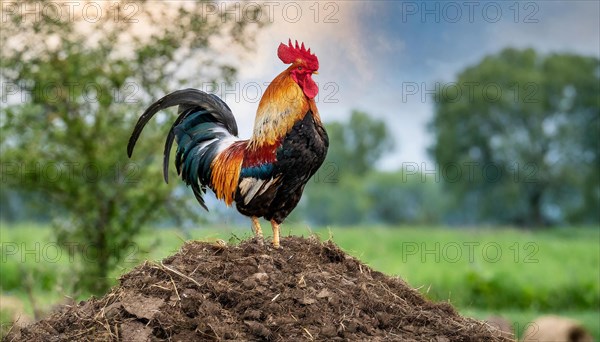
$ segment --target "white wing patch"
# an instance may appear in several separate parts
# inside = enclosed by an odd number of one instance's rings
[[[220,141],[216,138],[209,140],[202,143],[198,146],[197,155],[199,156],[203,156],[211,145],[214,143]]]
[[[268,179],[270,180],[263,180],[255,178],[249,177],[242,180],[239,185],[241,195],[244,197],[244,204],[247,205],[256,195],[261,195],[269,189],[273,184],[279,180],[279,177]]]
[[[220,154],[224,150],[230,146],[234,143],[242,140],[230,134],[225,128],[221,127],[216,128],[212,128],[208,130],[213,133],[217,133],[221,132],[226,137],[217,137],[203,142],[198,146],[197,155],[201,157],[205,154],[212,145],[217,144],[216,155]]]

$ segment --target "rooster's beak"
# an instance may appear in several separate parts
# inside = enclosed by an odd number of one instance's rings
[[[312,74],[318,75],[319,73],[316,71],[315,70]]]

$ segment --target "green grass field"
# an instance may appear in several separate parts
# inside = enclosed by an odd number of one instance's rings
[[[482,318],[492,315],[504,315],[513,322],[519,332],[531,321],[542,314],[559,314],[579,320],[600,340],[600,283],[600,231],[596,228],[574,228],[535,232],[527,232],[508,228],[498,229],[453,229],[434,227],[369,227],[309,229],[305,227],[286,225],[281,234],[307,235],[316,234],[323,240],[331,238],[344,250],[362,260],[376,270],[402,278],[435,301],[450,301],[465,315]],[[67,293],[73,272],[79,264],[53,243],[51,229],[34,225],[8,226],[4,223],[0,229],[0,241],[2,245],[2,275],[0,281],[2,295],[15,296],[23,300],[29,312],[33,311],[23,287],[24,281],[30,284],[38,307],[46,308],[73,293]],[[250,229],[209,227],[186,232],[176,229],[147,229],[132,245],[120,267],[111,274],[112,279],[147,259],[157,260],[174,253],[186,239],[236,241],[250,236]],[[79,294],[77,299],[84,299],[86,294]]]

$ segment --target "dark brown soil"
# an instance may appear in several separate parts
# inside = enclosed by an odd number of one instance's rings
[[[6,341],[185,341],[204,340],[262,340],[285,341],[314,340],[425,341],[508,341],[500,332],[480,321],[459,316],[449,303],[431,303],[400,279],[387,276],[370,268],[344,252],[331,242],[322,243],[314,238],[287,237],[282,240],[282,250],[273,250],[269,245],[261,246],[254,240],[244,241],[236,246],[202,242],[187,242],[178,253],[158,263],[147,262],[121,277],[120,284],[102,298],[85,301],[76,306],[67,306],[43,320],[13,332]]]

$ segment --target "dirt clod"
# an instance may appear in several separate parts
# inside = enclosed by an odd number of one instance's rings
[[[158,263],[144,263],[120,278],[120,284],[102,298],[93,298],[74,306],[66,306],[46,319],[14,331],[7,337],[7,341],[87,341],[91,340],[116,341],[268,340],[275,341],[320,340],[421,341],[509,341],[499,331],[482,322],[460,316],[448,303],[431,303],[403,281],[377,272],[345,253],[332,242],[323,243],[314,238],[287,237],[282,239],[282,249],[274,250],[267,245],[261,246],[251,239],[234,247],[201,242],[188,242],[175,254]]]

